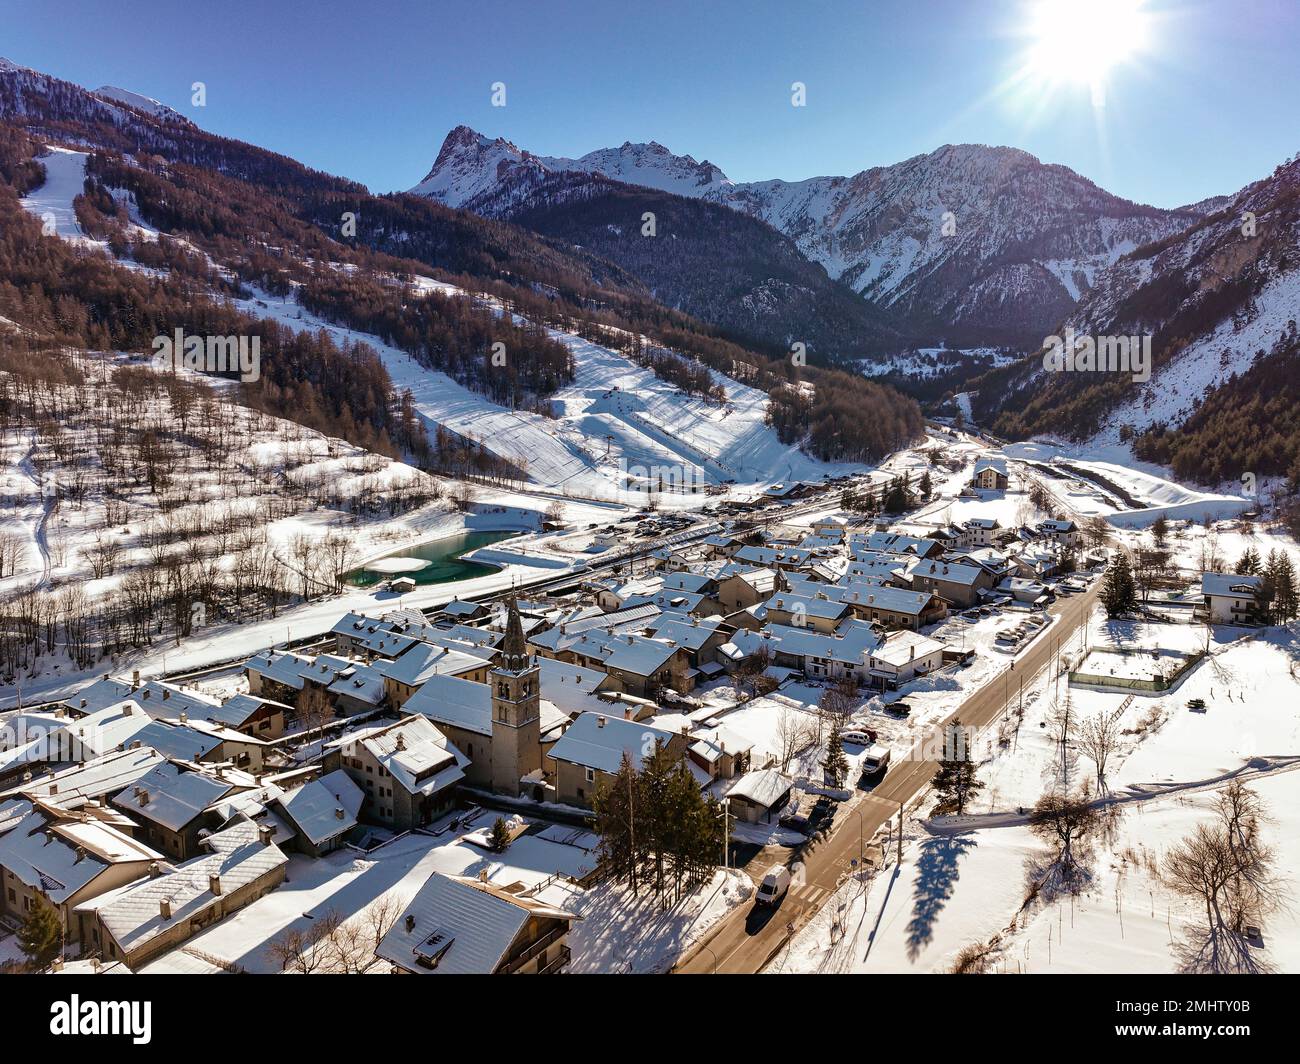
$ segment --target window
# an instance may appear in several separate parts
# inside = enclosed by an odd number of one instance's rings
[[[585,778],[586,782],[591,783],[595,781],[595,770],[589,767],[585,769]]]

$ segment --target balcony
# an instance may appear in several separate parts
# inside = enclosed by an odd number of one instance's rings
[[[568,931],[568,924],[560,924],[545,935],[533,942],[520,954],[508,962],[499,970],[498,974],[514,974],[546,951],[548,947],[564,938]],[[556,959],[545,965],[538,974],[546,974],[557,971],[568,962],[570,951],[565,945]]]

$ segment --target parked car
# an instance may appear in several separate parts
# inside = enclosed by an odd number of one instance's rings
[[[787,830],[793,831],[806,834],[811,826],[808,817],[798,814],[787,814],[780,817],[778,821],[779,826]]]
[[[891,751],[889,747],[877,744],[868,748],[862,760],[862,776],[873,776],[878,773],[882,773],[888,768],[891,758]]]
[[[850,743],[855,745],[868,746],[873,742],[875,737],[873,733],[863,729],[848,729],[840,733],[840,738],[843,743]]]
[[[911,708],[909,704],[903,701],[898,701],[886,706],[888,712],[901,716],[906,716],[910,714]]]
[[[775,864],[768,870],[756,892],[756,902],[758,906],[769,907],[777,905],[789,890],[791,878],[788,868],[779,864]]]

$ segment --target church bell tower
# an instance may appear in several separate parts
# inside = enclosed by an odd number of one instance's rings
[[[505,635],[497,661],[489,675],[492,698],[492,786],[494,791],[517,796],[520,791],[520,778],[542,768],[540,733],[540,667],[528,648],[514,597],[508,601]]]

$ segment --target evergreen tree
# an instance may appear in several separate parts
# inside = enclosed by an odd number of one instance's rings
[[[927,470],[922,474],[918,486],[922,498],[927,501],[930,499],[933,493],[933,483],[930,472]]]
[[[626,883],[635,895],[639,885],[638,871],[641,841],[637,838],[639,813],[637,798],[639,779],[629,757],[625,752],[618,771],[612,780],[602,782],[593,798],[593,807],[596,817],[596,830],[600,838],[600,853],[602,863]]]
[[[62,923],[57,912],[38,893],[35,905],[25,919],[18,932],[19,947],[34,967],[41,969],[48,967],[61,952],[63,937]]]
[[[957,815],[963,815],[970,800],[986,785],[976,777],[977,767],[967,747],[965,733],[959,721],[955,720],[944,730],[944,752],[932,785],[945,806],[954,808]]]
[[[489,845],[493,852],[503,852],[510,843],[510,832],[503,818],[497,817],[491,829],[489,837]]]
[[[1243,554],[1237,564],[1234,571],[1242,575],[1252,575],[1259,574],[1262,570],[1262,564],[1259,553],[1251,546]]]
[[[826,757],[822,763],[827,784],[837,788],[842,786],[848,772],[848,762],[843,750],[839,721],[835,719],[832,723],[828,743]]]
[[[1137,594],[1130,561],[1126,553],[1120,552],[1108,568],[1100,597],[1110,619],[1120,617],[1136,611],[1138,607]]]
[[[1293,564],[1285,551],[1275,548],[1269,555],[1267,565],[1263,572],[1263,585],[1261,597],[1267,605],[1269,616],[1274,623],[1284,623],[1295,618],[1300,607]]]

